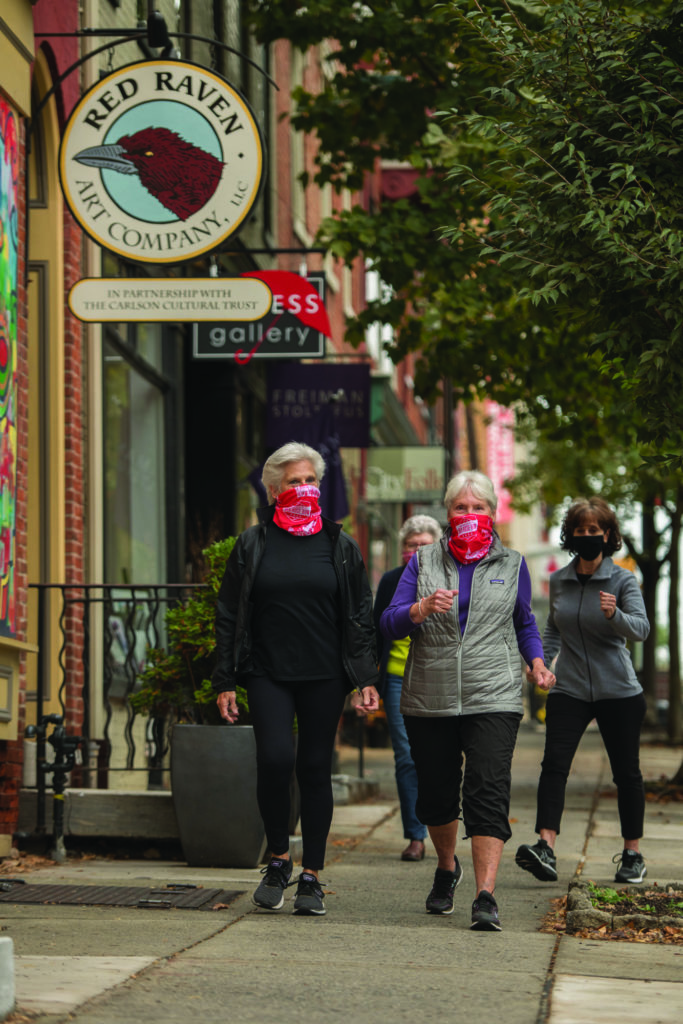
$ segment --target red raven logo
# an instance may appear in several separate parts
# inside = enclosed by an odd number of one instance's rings
[[[202,208],[211,198],[219,185],[224,163],[211,154],[187,141],[170,129],[159,127],[149,127],[122,137],[116,143],[92,147],[75,154],[74,159],[81,163],[130,175],[136,174],[144,188],[178,218],[185,220]]]

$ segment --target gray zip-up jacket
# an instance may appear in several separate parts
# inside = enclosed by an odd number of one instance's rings
[[[488,555],[478,562],[473,574],[467,623],[464,638],[460,631],[457,599],[450,614],[430,616],[413,634],[403,682],[400,709],[403,714],[421,717],[438,717],[466,714],[500,712],[522,713],[522,671],[513,616],[518,590],[518,579],[522,558],[518,552],[505,548],[496,536]],[[447,537],[440,542],[422,547],[417,553],[419,564],[417,600],[432,593],[438,588],[458,589],[458,570],[447,549]]]
[[[543,638],[544,649],[547,665],[558,654],[554,671],[558,682],[548,698],[556,691],[586,701],[634,696],[642,692],[627,646],[627,640],[643,641],[648,635],[650,627],[639,585],[633,573],[615,565],[610,557],[605,557],[591,577],[582,585],[576,574],[577,559],[551,575],[549,587],[550,610]],[[600,608],[600,591],[615,594],[618,607],[613,617],[608,620]]]

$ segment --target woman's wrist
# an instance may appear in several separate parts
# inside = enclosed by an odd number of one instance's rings
[[[409,613],[411,620],[416,624],[422,624],[428,616],[428,613],[424,611],[424,598],[421,598],[411,606]]]

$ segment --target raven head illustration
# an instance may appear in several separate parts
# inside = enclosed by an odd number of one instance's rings
[[[204,206],[210,199],[218,186],[224,164],[211,154],[187,141],[170,129],[159,127],[148,127],[131,135],[123,136],[114,144],[102,145],[83,150],[73,157],[80,163],[126,174],[136,174],[147,191],[181,220],[185,220]]]

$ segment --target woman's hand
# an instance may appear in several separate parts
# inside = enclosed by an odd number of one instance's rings
[[[542,690],[548,691],[556,684],[556,677],[545,665],[541,658],[535,658],[531,667],[527,669],[527,678]]]
[[[616,595],[609,593],[600,591],[600,607],[606,618],[611,619],[614,615],[616,611]]]
[[[378,692],[374,686],[365,686],[361,691],[355,690],[350,697],[350,704],[355,709],[357,714],[363,716],[378,710],[379,706],[379,696]]]
[[[225,691],[218,694],[216,701],[221,717],[231,724],[235,723],[238,719],[239,715],[239,709],[237,704],[235,691]]]
[[[422,598],[410,607],[410,619],[417,624],[424,622],[429,615],[436,613],[442,613],[450,611],[453,604],[454,598],[458,593],[458,590],[451,590],[442,588],[438,588],[434,593]]]

